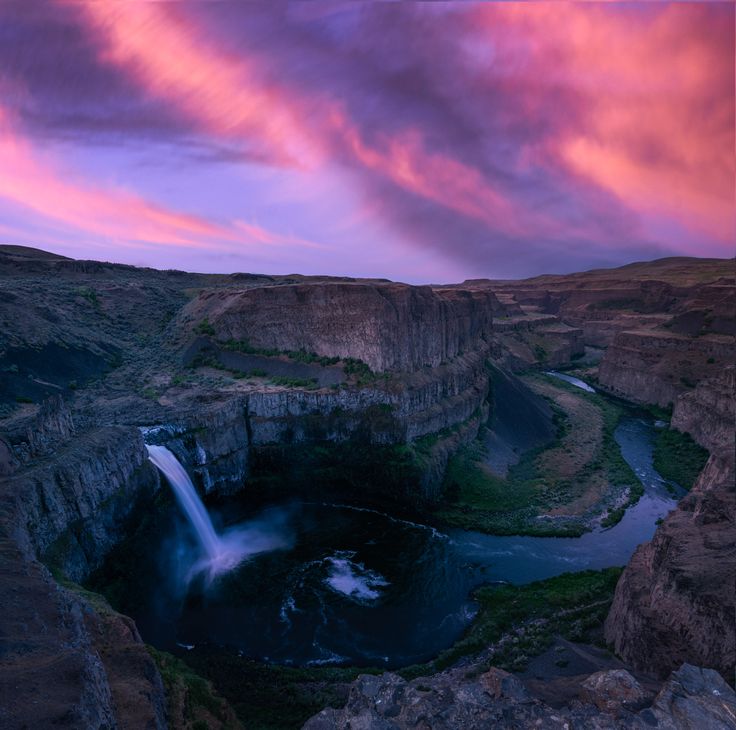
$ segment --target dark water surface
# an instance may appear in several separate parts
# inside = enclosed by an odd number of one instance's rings
[[[520,584],[566,572],[625,564],[638,544],[651,538],[658,519],[674,507],[675,501],[652,466],[653,428],[649,422],[627,417],[614,433],[624,456],[646,488],[645,494],[616,527],[570,538],[498,537],[453,529],[444,533],[366,509],[300,502],[272,507],[256,515],[229,506],[213,512],[222,527],[254,519],[285,536],[287,548],[256,556],[206,587],[200,580],[184,589],[181,574],[195,547],[187,527],[173,505],[167,528],[149,552],[159,567],[143,594],[151,597],[135,617],[145,640],[162,648],[208,644],[232,648],[254,658],[298,665],[337,663],[394,667],[430,659],[460,636],[475,613],[471,590],[484,583],[502,580]]]

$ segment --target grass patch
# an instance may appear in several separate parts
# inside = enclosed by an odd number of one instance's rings
[[[601,522],[601,526],[605,528],[611,527],[619,523],[623,517],[625,513],[625,507],[621,507],[609,511],[605,518]]]
[[[601,627],[611,604],[616,585],[623,569],[616,567],[598,571],[588,570],[575,573],[566,573],[556,577],[520,586],[505,585],[481,587],[474,596],[479,605],[479,613],[465,636],[431,662],[406,668],[399,672],[408,679],[447,669],[463,657],[477,655],[492,645],[500,643],[490,663],[494,666],[511,671],[523,671],[531,657],[544,653],[558,634],[572,641],[599,641]],[[510,641],[500,642],[506,636]]]
[[[708,451],[695,442],[690,435],[673,429],[663,429],[657,432],[654,449],[654,468],[666,479],[674,482],[686,489],[691,489],[708,458]]]
[[[487,465],[485,447],[478,441],[459,451],[449,461],[444,484],[444,501],[435,512],[435,517],[445,524],[492,534],[521,534],[547,536],[579,536],[593,525],[594,516],[604,510],[602,499],[611,491],[629,490],[628,506],[635,504],[644,492],[643,486],[625,460],[613,435],[625,411],[624,407],[602,395],[584,392],[568,383],[543,376],[532,376],[532,383],[549,400],[554,412],[557,431],[555,439],[545,446],[526,452],[518,463],[510,468],[506,478],[495,476]],[[625,508],[610,511],[604,519],[604,526],[611,526],[622,519]]]
[[[525,507],[535,500],[535,491],[532,483],[528,480],[507,480],[494,476],[482,461],[486,458],[486,451],[481,442],[476,441],[449,459],[445,480],[445,489],[459,508],[471,508],[494,512],[502,512]]]
[[[347,685],[362,673],[379,673],[379,670],[329,667],[298,668],[265,664],[222,652],[205,653],[195,650],[187,654],[187,662],[192,664],[196,671],[210,679],[220,695],[226,698],[244,725],[251,730],[292,730],[300,727],[312,716],[327,706],[342,707],[347,699]]]
[[[198,674],[189,666],[181,660],[172,655],[147,645],[146,647],[156,663],[162,678],[166,693],[168,719],[173,726],[195,729],[213,727],[211,720],[215,719],[219,728],[235,728],[240,727],[227,702],[214,693],[211,683]]]
[[[195,328],[195,332],[199,334],[211,336],[215,336],[215,330],[206,316]]]
[[[82,298],[86,300],[95,308],[99,309],[100,303],[98,295],[96,291],[90,287],[81,287],[76,289],[74,293]]]

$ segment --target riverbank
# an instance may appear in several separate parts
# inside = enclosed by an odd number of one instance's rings
[[[632,415],[624,404],[590,390],[586,390],[548,374],[531,374],[523,377],[523,382],[535,393],[545,398],[555,413],[556,436],[549,444],[523,453],[516,464],[511,466],[505,476],[493,473],[486,444],[481,437],[450,459],[444,485],[444,500],[432,515],[440,524],[499,535],[578,536],[597,527],[610,527],[620,521],[626,508],[635,504],[643,493],[644,486],[622,454],[616,438],[616,431],[623,419]]]

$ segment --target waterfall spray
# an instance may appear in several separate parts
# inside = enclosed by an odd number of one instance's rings
[[[189,575],[189,580],[199,573],[204,573],[208,582],[218,575],[229,571],[236,567],[245,559],[253,554],[287,546],[287,542],[283,536],[261,526],[242,525],[227,531],[219,535],[213,525],[209,515],[184,467],[166,447],[158,445],[146,445],[150,461],[165,475],[201,546],[203,554],[193,565]]]

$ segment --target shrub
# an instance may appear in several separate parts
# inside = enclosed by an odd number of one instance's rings
[[[215,331],[214,327],[210,324],[206,316],[195,328],[195,332],[199,334],[211,336],[215,336]]]

